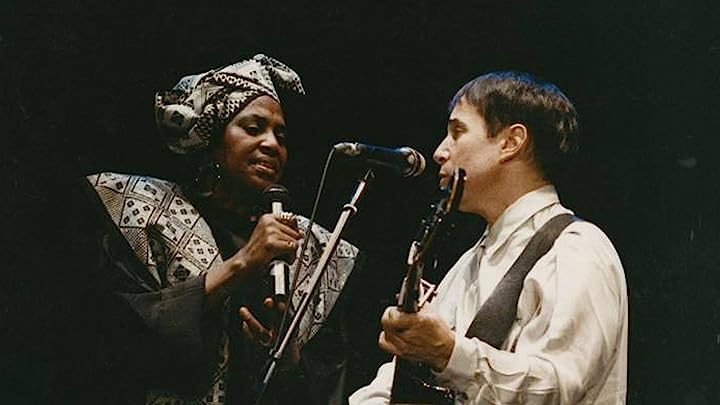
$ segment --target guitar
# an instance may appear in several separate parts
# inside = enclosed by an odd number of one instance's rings
[[[422,220],[418,234],[410,246],[407,263],[407,270],[398,299],[398,307],[404,312],[411,313],[419,311],[435,294],[435,286],[423,280],[423,258],[430,246],[438,226],[442,224],[446,215],[458,207],[462,194],[465,176],[464,170],[457,168],[449,183],[440,189],[441,197],[437,203],[431,205],[431,212],[429,216]],[[390,404],[426,404],[449,405],[454,404],[454,396],[451,390],[437,385],[428,366],[418,362],[396,357],[395,369]]]

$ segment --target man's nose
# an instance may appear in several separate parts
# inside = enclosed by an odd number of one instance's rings
[[[446,162],[449,158],[449,150],[447,146],[447,136],[437,147],[433,154],[433,160],[437,163],[441,165]]]

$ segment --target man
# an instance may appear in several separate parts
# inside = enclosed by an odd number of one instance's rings
[[[419,313],[403,313],[392,306],[383,315],[379,346],[393,355],[421,362],[431,367],[438,383],[454,391],[456,403],[479,404],[624,404],[626,395],[627,320],[627,294],[622,265],[611,243],[600,229],[585,221],[573,222],[562,231],[548,252],[535,263],[525,277],[517,304],[517,312],[505,339],[495,347],[476,337],[467,337],[466,333],[478,311],[539,228],[556,215],[572,213],[560,204],[553,182],[562,168],[561,164],[576,147],[577,118],[575,110],[568,98],[554,85],[540,82],[525,73],[497,72],[480,76],[463,86],[451,101],[447,135],[434,153],[442,182],[457,168],[464,168],[467,174],[460,210],[481,215],[487,222],[487,229],[478,242],[462,256],[441,282],[437,298]],[[389,404],[395,363],[387,363],[380,368],[374,382],[351,395],[350,404]]]

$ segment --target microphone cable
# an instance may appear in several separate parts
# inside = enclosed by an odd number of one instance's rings
[[[280,342],[280,337],[284,332],[290,308],[293,304],[293,298],[300,274],[303,258],[309,242],[319,205],[320,200],[325,184],[330,164],[335,153],[335,149],[331,148],[326,160],[320,180],[311,212],[308,225],[301,249],[294,266],[294,276],[291,275],[292,281],[288,295],[287,304],[279,325],[275,343],[273,346],[273,353],[276,351]],[[303,297],[299,298],[302,302]]]

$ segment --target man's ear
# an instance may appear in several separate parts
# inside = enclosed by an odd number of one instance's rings
[[[527,129],[523,124],[515,123],[503,129],[500,135],[502,138],[500,146],[500,161],[503,162],[511,160],[523,154],[527,149],[530,143],[529,135]]]

